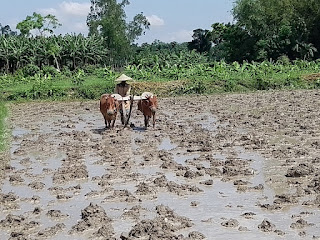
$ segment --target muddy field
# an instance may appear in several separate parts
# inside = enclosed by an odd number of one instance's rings
[[[12,143],[9,155],[9,162],[5,169],[5,179],[1,182],[0,201],[0,239],[154,239],[320,239],[320,91],[295,91],[291,92],[274,92],[160,99],[155,129],[143,129],[143,116],[134,110],[131,119],[132,125],[123,130],[118,119],[114,130],[104,129],[104,122],[98,108],[99,102],[47,103],[11,104]]]

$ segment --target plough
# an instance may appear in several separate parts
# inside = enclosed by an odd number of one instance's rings
[[[112,95],[116,100],[120,102],[120,109],[121,121],[125,128],[128,125],[131,115],[133,105],[134,101],[138,101],[141,100],[146,99],[150,96],[153,96],[153,94],[149,92],[144,92],[141,96],[137,96],[131,95],[123,97],[119,94],[112,94]],[[126,100],[130,102],[130,107],[128,113],[125,107]]]

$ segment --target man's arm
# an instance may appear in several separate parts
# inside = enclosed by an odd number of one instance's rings
[[[126,96],[129,96],[130,95],[131,87],[129,84],[128,89],[126,93]]]

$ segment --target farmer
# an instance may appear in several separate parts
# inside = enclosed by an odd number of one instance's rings
[[[131,86],[125,81],[129,81],[133,79],[129,77],[124,74],[123,73],[120,77],[115,80],[115,82],[120,82],[116,84],[115,88],[114,93],[116,93],[122,96],[123,97],[129,96],[130,94]]]
[[[133,79],[129,77],[124,74],[123,73],[120,77],[115,80],[115,82],[118,82],[115,87],[114,92],[115,93],[121,95],[122,97],[126,97],[130,95],[131,85],[126,82],[131,80]],[[125,111],[126,109],[126,115],[128,115],[130,108],[130,102],[129,100],[127,101],[128,100],[124,101]],[[122,108],[120,108],[120,112],[122,112]],[[123,119],[122,120],[123,122]]]

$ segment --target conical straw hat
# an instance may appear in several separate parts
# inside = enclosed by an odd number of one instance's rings
[[[129,77],[124,74],[123,74],[114,81],[119,82],[131,80],[133,79]]]

